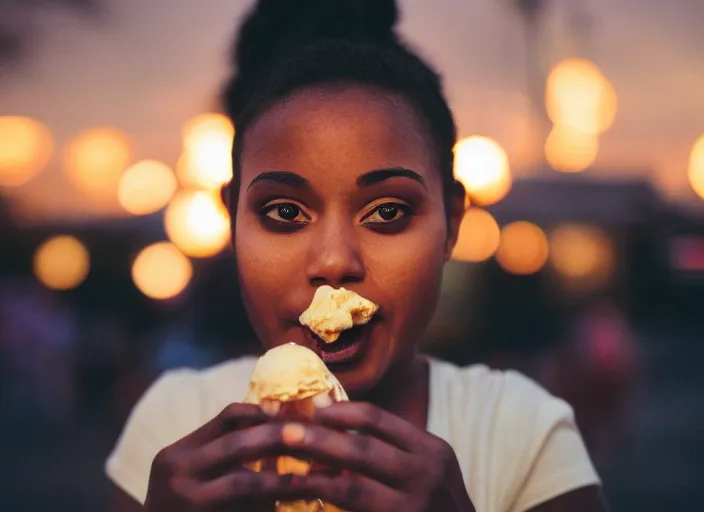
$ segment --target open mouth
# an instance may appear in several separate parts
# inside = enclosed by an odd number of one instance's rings
[[[326,365],[337,368],[358,362],[364,355],[368,346],[371,328],[371,323],[354,327],[350,329],[343,331],[335,342],[331,343],[327,343],[314,333],[306,328],[307,333],[313,344],[313,348]]]

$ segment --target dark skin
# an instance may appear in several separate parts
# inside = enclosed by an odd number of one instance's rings
[[[320,498],[349,511],[474,511],[455,455],[450,445],[426,431],[428,404],[428,366],[417,350],[419,339],[435,311],[443,266],[452,252],[464,207],[464,194],[444,195],[439,171],[425,126],[405,100],[375,89],[349,86],[340,88],[309,88],[298,92],[268,110],[246,131],[241,163],[241,186],[236,214],[235,247],[245,303],[254,328],[266,349],[291,341],[306,345],[311,342],[297,320],[319,285],[344,286],[381,305],[380,319],[370,328],[369,346],[362,360],[335,373],[354,401],[319,410],[313,424],[281,423],[267,418],[256,406],[232,404],[210,423],[159,453],[152,465],[146,507],[151,512],[242,510],[272,510],[273,499]],[[271,472],[252,473],[243,468],[243,462],[286,453],[309,458],[346,471],[333,475],[318,473],[302,477],[281,476]],[[533,509],[538,512],[573,511],[596,512],[604,510],[597,488],[585,488],[566,494]],[[144,510],[120,491],[113,510],[120,512]]]

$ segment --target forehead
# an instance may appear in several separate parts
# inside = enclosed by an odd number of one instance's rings
[[[294,171],[308,176],[320,172],[342,179],[341,174],[353,177],[370,170],[397,167],[409,168],[418,172],[431,183],[437,173],[434,156],[427,132],[418,114],[402,97],[393,94],[362,87],[346,86],[335,88],[310,88],[297,92],[267,110],[248,130],[244,138],[240,166],[244,179],[251,179],[255,173],[271,169]]]

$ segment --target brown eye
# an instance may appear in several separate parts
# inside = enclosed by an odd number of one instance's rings
[[[400,203],[388,202],[377,206],[362,219],[365,224],[385,224],[394,222],[401,219],[407,215],[410,209],[409,205]]]
[[[296,206],[291,204],[281,204],[277,206],[278,215],[284,220],[291,221],[295,220],[300,213],[300,209]]]
[[[396,218],[399,212],[399,208],[395,205],[390,203],[386,204],[380,206],[377,211],[380,218],[386,221],[390,221]]]
[[[305,213],[299,205],[289,202],[281,202],[268,205],[262,210],[265,216],[275,221],[283,223],[307,223],[311,218]]]

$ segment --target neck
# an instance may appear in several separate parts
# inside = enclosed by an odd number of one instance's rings
[[[384,377],[363,399],[385,410],[410,422],[420,428],[425,429],[427,424],[429,397],[429,364],[425,358],[416,353],[411,357],[410,361],[405,361],[391,367]]]

